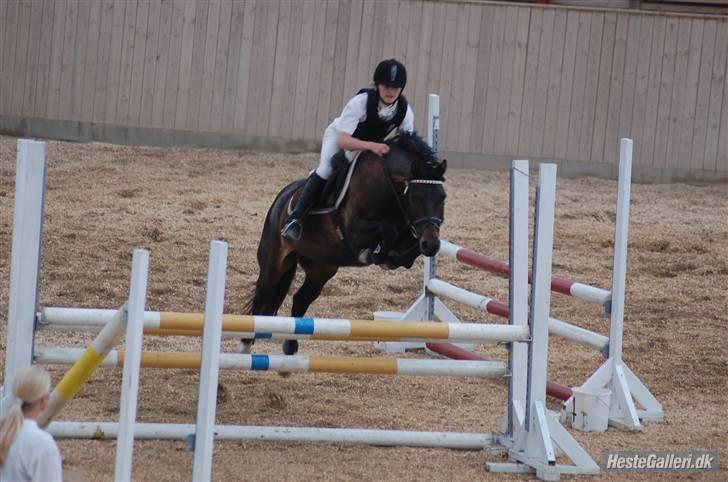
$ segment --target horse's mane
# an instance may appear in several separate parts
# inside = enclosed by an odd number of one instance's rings
[[[412,171],[418,178],[427,179],[441,179],[442,175],[441,166],[432,148],[415,132],[408,132],[400,131],[388,144],[395,146],[407,152],[412,158]]]

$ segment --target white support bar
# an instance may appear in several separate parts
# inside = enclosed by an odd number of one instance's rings
[[[380,446],[402,446],[458,449],[465,450],[482,450],[493,446],[495,437],[490,433],[435,432],[363,429],[300,427],[284,427],[216,425],[213,433],[216,440],[242,440],[284,442],[303,442],[349,444],[362,444]],[[59,438],[104,439],[115,438],[118,430],[118,424],[111,422],[53,422],[47,429],[53,436]],[[137,423],[135,427],[135,439],[146,439],[186,440],[195,430],[195,425],[188,424]]]
[[[15,374],[20,369],[30,366],[33,348],[35,318],[39,288],[45,177],[45,143],[23,139],[17,141],[16,182],[8,313],[8,323],[6,339],[5,368],[4,387],[0,409],[0,417],[4,416],[12,403],[11,389]]]
[[[197,411],[195,444],[193,464],[193,481],[200,482],[212,480],[212,464],[220,355],[220,350],[225,290],[228,244],[224,242],[218,241],[212,241],[210,247],[208,276],[207,283],[204,321],[203,346],[200,374],[200,384]]]
[[[114,481],[131,481],[134,438],[134,425],[136,421],[140,366],[143,338],[143,320],[146,300],[149,258],[149,251],[137,249],[133,252],[132,271],[129,297],[126,336],[126,355],[123,369],[119,423],[119,431],[117,440]]]

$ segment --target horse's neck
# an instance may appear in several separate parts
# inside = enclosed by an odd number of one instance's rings
[[[401,150],[393,147],[389,154],[383,161],[386,167],[385,171],[389,172],[390,176],[400,178],[409,179],[412,167],[412,160]]]
[[[362,180],[366,179],[365,185],[369,186],[362,193],[362,197],[358,196],[354,197],[365,201],[366,208],[357,202],[360,207],[368,210],[383,211],[383,214],[393,214],[391,210],[393,206],[395,193],[400,190],[404,181],[410,177],[411,166],[408,158],[400,152],[393,152],[384,159],[369,153],[359,160],[358,170],[357,174]]]

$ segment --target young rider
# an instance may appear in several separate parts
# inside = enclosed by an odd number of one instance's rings
[[[293,242],[300,241],[303,230],[302,219],[320,197],[324,186],[333,171],[331,159],[339,150],[354,151],[368,150],[380,156],[387,155],[390,147],[382,142],[393,128],[409,132],[414,131],[414,114],[402,93],[406,84],[407,76],[405,66],[393,58],[379,63],[375,70],[373,78],[375,88],[363,89],[346,104],[341,114],[326,129],[323,138],[319,164],[315,171],[309,176],[295,206],[286,219],[281,233],[283,237]]]

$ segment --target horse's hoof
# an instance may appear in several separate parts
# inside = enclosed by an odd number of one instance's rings
[[[241,339],[239,344],[238,351],[243,354],[250,354],[252,350],[252,347],[254,343],[254,340],[249,340]]]
[[[297,353],[298,349],[298,341],[296,340],[285,340],[283,344],[283,353],[286,355],[294,355]]]

